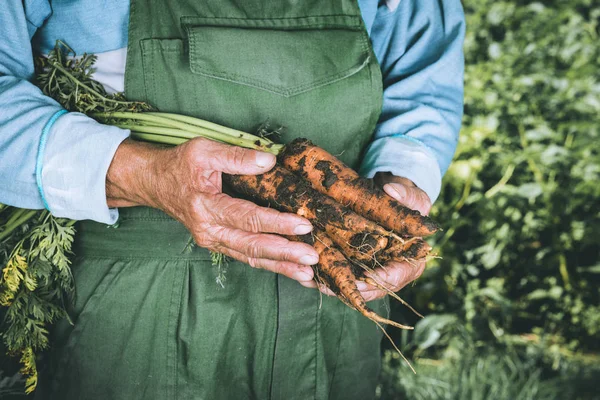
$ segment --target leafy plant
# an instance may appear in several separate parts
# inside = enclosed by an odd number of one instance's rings
[[[600,4],[586,0],[560,2],[465,0],[464,5],[467,18],[465,96],[465,116],[456,158],[444,179],[442,195],[431,213],[437,221],[445,221],[445,230],[433,243],[442,258],[433,261],[414,289],[405,289],[405,297],[428,317],[423,321],[439,328],[416,332],[406,343],[413,343],[418,372],[420,358],[437,360],[427,365],[433,376],[470,376],[470,369],[482,364],[481,379],[493,379],[492,366],[497,363],[499,376],[505,373],[508,361],[499,355],[511,349],[521,361],[532,352],[540,354],[535,365],[513,362],[532,373],[539,369],[540,390],[565,377],[581,357],[598,362],[600,320],[600,145]],[[406,398],[457,398],[439,393],[424,397],[415,392]],[[401,379],[418,386],[419,379],[403,374]],[[465,351],[464,359],[448,358],[448,354]],[[517,392],[500,392],[511,398],[518,398]],[[460,371],[450,371],[449,365],[460,365]],[[514,378],[525,385],[535,384]],[[589,363],[580,368],[590,370]]]

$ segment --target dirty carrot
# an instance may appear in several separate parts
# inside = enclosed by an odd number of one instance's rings
[[[412,327],[403,325],[380,316],[368,307],[365,300],[356,285],[356,277],[352,270],[351,264],[341,252],[336,248],[332,239],[324,232],[316,228],[312,233],[313,241],[313,245],[319,256],[319,262],[312,268],[315,268],[315,276],[350,307],[355,309],[366,317],[375,322],[391,325],[403,329],[415,329]]]
[[[384,236],[367,232],[356,232],[338,227],[328,223],[325,227],[325,231],[329,237],[335,237],[337,245],[340,249],[347,257],[369,265],[376,265],[377,255],[386,249],[388,245],[389,238]]]
[[[373,222],[366,219],[346,208],[332,199],[320,193],[314,189],[304,180],[279,165],[275,165],[269,172],[261,175],[223,175],[223,180],[235,190],[252,198],[257,201],[267,202],[279,210],[296,213],[308,219],[325,231],[328,224],[355,232],[368,232],[390,237],[398,237],[396,235]]]
[[[366,218],[372,220],[393,231],[403,236],[426,236],[435,233],[439,227],[434,221],[414,210],[407,208],[389,196],[370,179],[361,177],[354,171],[328,152],[306,139],[297,139],[285,146],[284,150],[278,156],[280,162],[288,169],[297,173],[310,182],[315,189],[331,197]]]

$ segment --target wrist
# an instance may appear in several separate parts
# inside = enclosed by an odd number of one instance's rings
[[[168,150],[157,146],[128,139],[121,143],[117,150],[109,167],[106,178],[106,185],[107,205],[112,208],[117,207],[146,206],[154,206],[154,181],[157,161],[161,152]]]

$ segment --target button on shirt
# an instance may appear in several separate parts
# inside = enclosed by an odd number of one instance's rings
[[[60,38],[79,54],[94,53],[98,55],[95,77],[110,91],[122,91],[125,72],[129,2],[121,0],[5,0],[0,12],[0,162],[0,203],[33,209],[47,208],[56,216],[79,220],[88,219],[114,224],[118,216],[117,210],[109,209],[106,203],[105,181],[107,171],[118,146],[129,135],[129,131],[100,124],[80,113],[56,114],[63,108],[31,83],[34,77],[33,58],[40,54],[47,54]],[[371,143],[365,154],[360,173],[371,178],[379,171],[388,171],[411,180],[434,201],[439,195],[442,177],[449,165],[455,150],[462,116],[464,57],[462,47],[465,28],[463,11],[459,0],[358,0],[361,12],[383,75],[383,109]]]

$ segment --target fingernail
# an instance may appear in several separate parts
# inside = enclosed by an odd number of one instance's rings
[[[368,289],[369,285],[363,281],[356,281],[357,288],[360,292],[361,291]]]
[[[294,279],[298,281],[309,281],[313,279],[313,274],[305,270],[301,269],[297,270],[293,274]]]
[[[305,265],[313,265],[319,262],[319,258],[312,255],[304,255],[306,256],[302,256],[299,260],[299,263]]]
[[[389,184],[388,186],[391,190],[391,191],[395,193],[398,199],[403,199],[405,198],[407,194],[406,189],[403,185],[399,185]]]
[[[297,225],[294,229],[294,234],[298,235],[302,235],[310,233],[312,231],[312,227],[311,225],[303,224],[299,224],[301,225]]]
[[[275,156],[269,153],[261,152],[257,152],[256,157],[256,165],[261,168],[264,168],[269,167],[273,165],[275,161]]]

